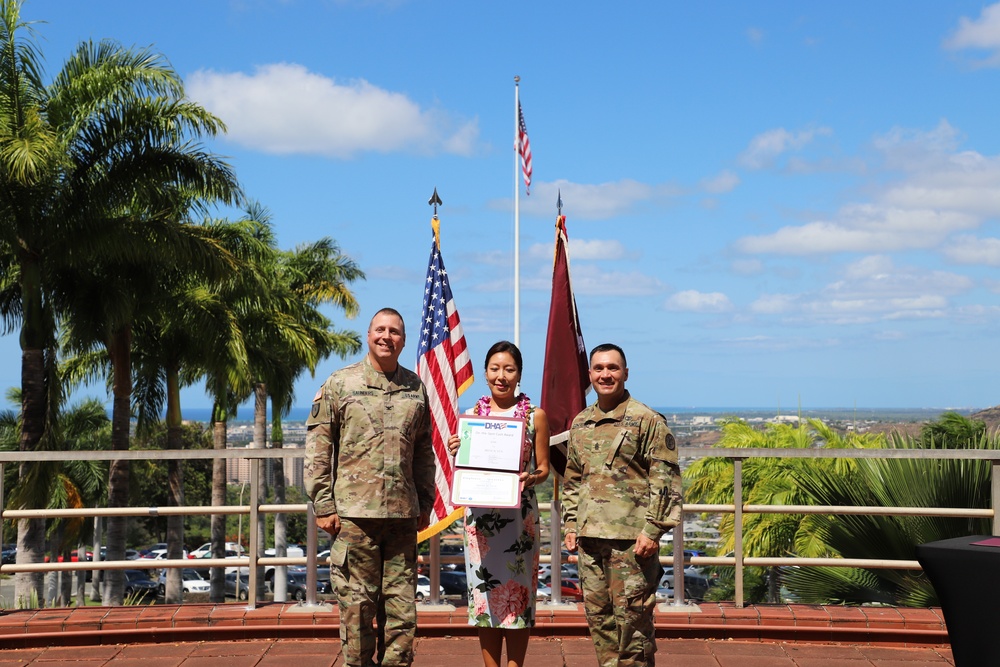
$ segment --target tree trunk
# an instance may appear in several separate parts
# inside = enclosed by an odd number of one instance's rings
[[[47,410],[47,396],[44,353],[45,339],[43,325],[39,268],[36,263],[22,260],[22,285],[23,323],[20,340],[22,351],[21,386],[22,394],[21,414],[22,422],[19,446],[20,451],[29,452],[35,450],[44,433]],[[18,520],[18,530],[16,564],[31,564],[43,562],[45,547],[45,521],[40,519]],[[24,572],[15,574],[15,601],[18,608],[30,608],[36,606],[44,599],[43,576],[42,572]],[[21,464],[20,475],[25,475],[28,464]]]
[[[102,559],[101,551],[102,541],[102,517],[95,517],[94,522],[93,547],[93,557],[92,559],[95,564],[95,568],[92,572],[91,600],[100,602],[102,598],[101,592],[102,588],[101,583],[104,579],[102,570],[97,569],[96,566]]]
[[[275,557],[285,557],[287,553],[287,530],[286,515],[278,512],[275,516],[274,533]],[[279,504],[284,504],[286,500],[284,471],[282,459],[273,459],[274,482],[274,503]],[[279,566],[275,568],[272,589],[274,596],[274,601],[287,601],[287,566]],[[272,401],[272,449],[279,449],[283,448],[283,435],[281,423],[280,409]]]
[[[780,568],[776,567],[771,567],[768,570],[767,582],[768,580],[768,602],[773,604],[776,603],[780,603]]]
[[[108,348],[113,371],[112,446],[113,451],[125,451],[129,450],[131,415],[131,328],[126,326],[114,334]],[[114,460],[110,462],[108,508],[128,507],[129,502],[130,465],[128,460]],[[126,517],[107,517],[107,561],[124,560],[127,523]],[[110,606],[122,605],[124,597],[124,573],[120,570],[109,570],[105,572],[106,584],[104,603]]]
[[[255,387],[254,438],[252,446],[259,449],[266,448],[266,418],[267,396],[266,384],[258,382]],[[257,549],[258,557],[262,556],[266,548],[266,516],[259,512],[257,530]],[[260,484],[258,496],[254,501],[260,505],[266,503],[266,491],[267,487],[264,460],[260,459],[253,463],[258,466]],[[263,600],[265,591],[265,583],[264,566],[257,566],[257,600]]]
[[[167,441],[166,446],[168,450],[182,450],[182,422],[180,404],[178,369],[169,367],[166,372],[167,426]],[[167,516],[167,558],[173,560],[183,558],[184,538],[184,517],[179,515]],[[183,471],[182,462],[178,460],[168,460],[168,484],[170,493],[169,500],[171,506],[179,507],[184,505],[183,480]],[[182,570],[177,568],[166,568],[165,600],[166,604],[178,604],[182,602],[183,593],[182,580]]]
[[[45,521],[41,519],[20,519],[18,525],[16,564],[43,563],[44,555],[45,533]],[[21,609],[36,608],[44,601],[44,572],[32,572],[30,573],[18,573],[15,578],[15,608]]]
[[[225,459],[215,459],[213,463],[212,490],[212,506],[224,506],[226,502],[227,480]],[[225,558],[226,526],[226,514],[212,514],[211,519],[211,531],[212,553],[213,558]],[[217,451],[225,451],[227,444],[227,412],[216,403],[213,412],[213,449]],[[224,567],[215,567],[210,569],[210,580],[211,586],[210,601],[216,603],[225,603],[224,580]]]

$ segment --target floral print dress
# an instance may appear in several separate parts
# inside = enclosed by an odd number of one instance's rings
[[[518,629],[534,627],[539,556],[539,516],[534,488],[527,488],[522,491],[520,509],[466,508],[464,538],[469,599],[469,624],[478,627]],[[534,448],[534,409],[523,395],[522,401],[512,409],[504,412],[494,411],[494,416],[523,416],[526,420],[526,438],[522,451],[522,470],[528,470]],[[483,414],[474,406],[467,414]]]

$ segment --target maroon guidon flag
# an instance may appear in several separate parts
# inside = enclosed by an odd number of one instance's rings
[[[559,215],[556,222],[555,250],[551,298],[541,390],[541,407],[547,415],[551,434],[556,435],[569,430],[574,418],[586,405],[586,393],[589,387],[588,360],[571,281],[565,216]],[[565,469],[565,445],[553,445],[550,452],[552,466],[561,476]]]
[[[442,256],[440,250],[439,221],[436,215],[432,221],[434,235],[425,285],[418,349],[417,372],[428,392],[434,453],[436,458],[436,496],[430,526],[418,534],[418,542],[438,533],[462,515],[464,509],[451,505],[451,487],[453,476],[453,463],[446,444],[449,436],[458,430],[458,396],[472,385],[474,379],[473,368]]]

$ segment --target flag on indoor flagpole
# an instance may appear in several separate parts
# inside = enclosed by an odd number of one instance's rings
[[[523,114],[520,103],[518,101],[518,118],[517,151],[520,156],[522,173],[526,189],[526,194],[530,194],[530,189],[532,174],[532,158],[529,140]]]
[[[436,460],[436,496],[429,527],[418,534],[418,542],[437,534],[463,515],[463,508],[456,509],[451,503],[451,487],[453,475],[453,463],[446,444],[450,435],[457,432],[458,420],[458,398],[473,382],[473,367],[440,250],[439,220],[436,214],[432,220],[433,238],[425,286],[418,347],[417,372],[428,392],[434,453]]]
[[[541,406],[548,418],[550,432],[553,436],[568,431],[574,418],[586,405],[586,393],[590,385],[588,371],[589,365],[571,281],[565,216],[559,215],[557,219],[552,289],[541,390]],[[565,444],[552,446],[550,453],[551,464],[560,475],[564,474],[566,459]],[[565,439],[552,438],[565,443]]]

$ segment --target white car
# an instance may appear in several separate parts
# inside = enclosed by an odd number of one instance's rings
[[[189,553],[188,558],[211,558],[212,544],[210,542],[202,545]],[[225,542],[224,552],[235,552],[239,554],[243,553],[243,547],[234,542]]]
[[[431,592],[430,585],[430,579],[424,575],[418,575],[417,580],[415,597],[416,601],[421,601],[426,597],[430,597]],[[439,599],[442,599],[445,594],[444,588],[439,585]]]
[[[211,589],[210,582],[202,578],[195,570],[185,567],[182,571],[182,583],[183,593],[209,593]],[[166,570],[161,572],[159,579],[158,591],[161,597],[165,595],[166,575]]]

